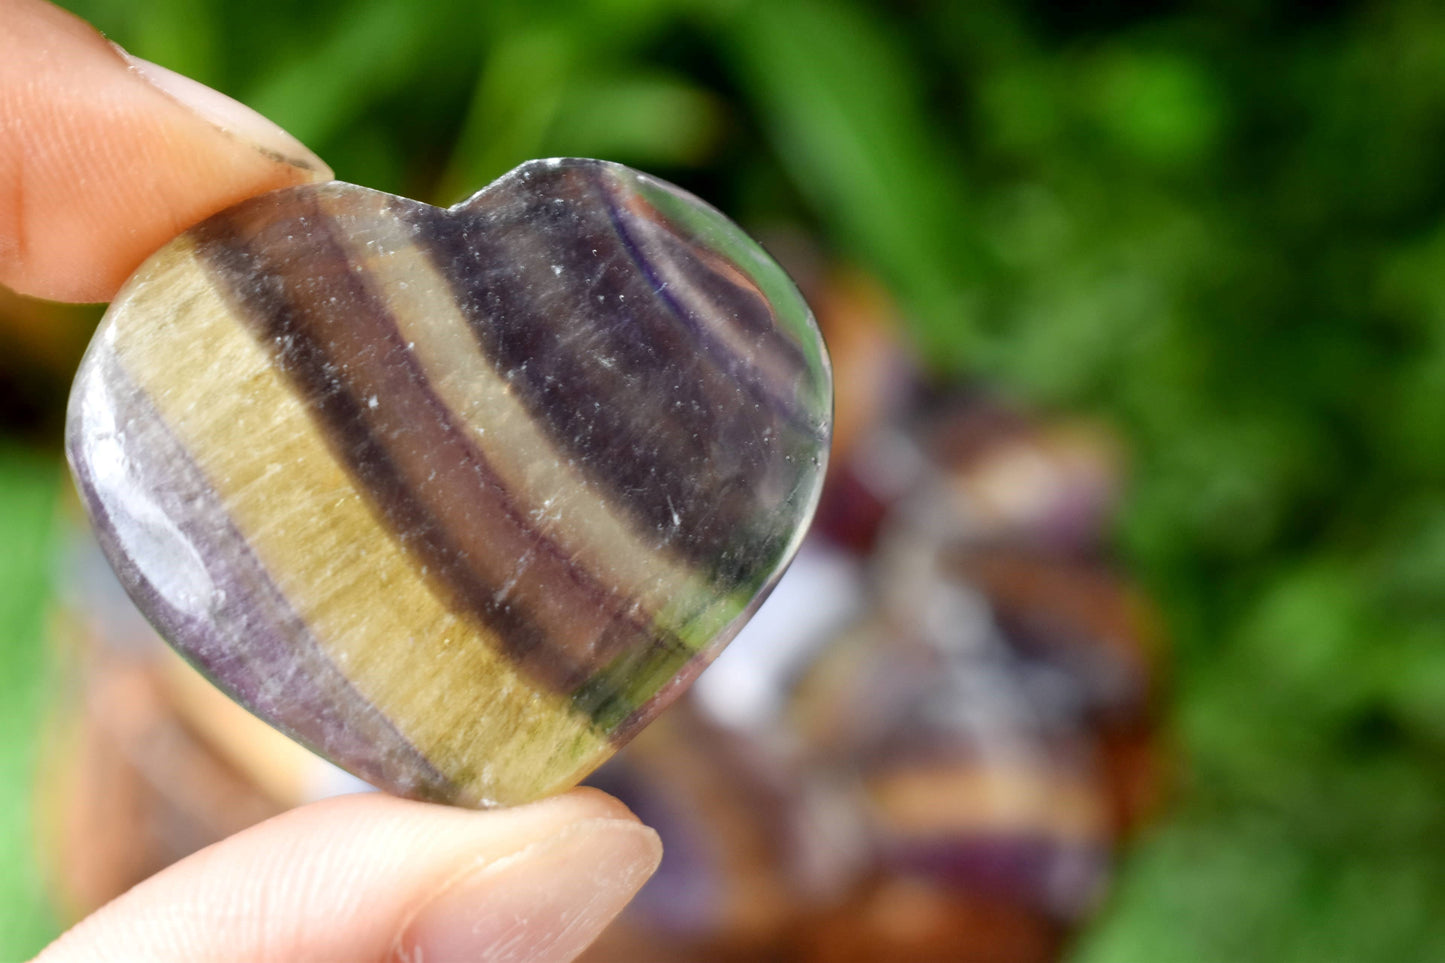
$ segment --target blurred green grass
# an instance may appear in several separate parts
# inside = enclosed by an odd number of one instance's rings
[[[32,819],[34,808],[31,787],[40,748],[36,735],[44,705],[48,665],[43,636],[44,609],[51,570],[50,546],[55,496],[62,478],[58,464],[52,459],[0,443],[0,603],[0,735],[0,828],[0,895],[0,959],[19,959],[36,951],[54,934],[55,924],[44,899],[37,861]]]
[[[899,295],[920,348],[939,378],[981,377],[1040,407],[1098,414],[1120,426],[1134,454],[1133,485],[1117,545],[1166,612],[1173,639],[1181,783],[1176,813],[1137,848],[1103,917],[1076,950],[1081,962],[1445,960],[1445,491],[1445,40],[1445,9],[1419,2],[1093,4],[830,0],[317,1],[73,0],[69,5],[137,54],[194,75],[266,111],[330,160],[342,179],[449,203],[529,156],[597,154],[648,168],[694,189],[753,227],[801,224],[838,257],[872,269]],[[30,694],[42,522],[22,521],[45,500],[45,465],[8,454],[0,481],[0,517],[17,526],[4,590],[5,684]],[[31,742],[24,694],[2,754],[14,797]]]

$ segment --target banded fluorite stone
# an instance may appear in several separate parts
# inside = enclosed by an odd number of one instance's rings
[[[144,263],[112,304],[83,362],[72,393],[67,433],[69,461],[105,551],[138,606],[179,652],[254,713],[373,784],[407,796],[472,805],[512,804],[571,787],[686,687],[761,603],[799,544],[819,496],[831,426],[831,379],[825,350],[808,308],[778,265],[721,213],[681,190],[619,165],[585,159],[528,162],[463,203],[446,210],[340,182],[287,189],[244,202],[187,231]]]

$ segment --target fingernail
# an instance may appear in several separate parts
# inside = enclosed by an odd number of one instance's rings
[[[601,819],[578,822],[552,837],[532,844],[515,853],[467,871],[446,885],[424,904],[401,933],[395,955],[398,960],[432,963],[563,963],[574,959],[598,936],[656,869],[662,851],[655,832],[630,820]]]
[[[320,158],[284,129],[251,108],[186,76],[130,54],[117,46],[116,49],[134,71],[153,86],[212,125],[248,144],[274,160],[317,174],[317,180],[332,178],[332,171]]]

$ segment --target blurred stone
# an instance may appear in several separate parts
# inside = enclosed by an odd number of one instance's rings
[[[651,963],[768,960],[786,942],[801,910],[799,891],[790,875],[800,832],[796,802],[797,774],[751,739],[711,723],[690,698],[683,700],[589,778],[587,783],[615,795],[665,839],[662,864],[622,917],[583,958],[588,963],[622,963],[646,958]]]
[[[990,558],[944,558],[929,578],[918,565],[896,573],[909,590],[886,591],[876,612],[838,640],[806,672],[796,692],[789,726],[805,750],[799,767],[814,784],[828,785],[858,817],[853,837],[868,840],[870,858],[841,901],[825,908],[806,931],[808,960],[1052,961],[1107,893],[1116,849],[1157,797],[1159,787],[1149,624],[1140,619],[1129,588],[1096,568],[1037,558]]]
[[[248,201],[193,228],[146,262],[117,298],[85,358],[72,397],[67,451],[103,548],[138,606],[180,652],[245,707],[354,773],[396,793],[472,805],[517,803],[572,786],[669,703],[747,620],[794,554],[818,498],[829,440],[831,389],[827,357],[808,309],[779,267],[722,215],[690,195],[619,165],[569,159],[528,163],[450,211],[337,182],[282,191]]]
[[[1042,422],[984,397],[967,403],[951,402],[926,419],[919,438],[930,464],[938,473],[936,483],[946,495],[953,537],[975,545],[993,544],[1051,555],[1098,556],[1121,486],[1121,445],[1102,425],[1075,418]]]
[[[845,550],[866,556],[892,501],[913,481],[908,465],[894,465],[884,444],[906,422],[924,394],[920,372],[903,337],[904,327],[888,294],[875,280],[857,270],[814,270],[805,273],[805,289],[828,343],[835,376],[835,416],[832,458],[814,529]]]
[[[41,855],[60,918],[68,922],[76,921],[171,863],[285,809],[174,711],[165,682],[154,666],[135,660],[91,651],[87,667],[77,673],[77,687],[56,709],[47,736],[48,762],[36,788]]]

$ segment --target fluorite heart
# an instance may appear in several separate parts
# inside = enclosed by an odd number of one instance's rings
[[[140,609],[182,654],[254,713],[373,784],[404,795],[483,806],[523,801],[572,786],[677,695],[759,606],[798,546],[819,494],[830,430],[831,384],[825,350],[807,307],[779,267],[729,220],[691,195],[622,166],[584,159],[529,162],[449,211],[339,182],[284,190],[249,200],[187,231],[143,264],[113,303],[82,364],[71,398],[66,447],[103,547]]]

